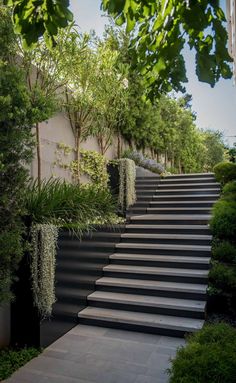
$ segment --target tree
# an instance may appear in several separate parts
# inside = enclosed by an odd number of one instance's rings
[[[13,58],[16,53],[15,48],[15,38],[10,20],[10,16],[8,10],[4,7],[0,5],[0,113],[0,222],[0,302],[7,302],[11,297],[11,285],[14,278],[14,274],[23,253],[22,240],[22,236],[24,229],[20,216],[25,213],[22,208],[24,188],[28,179],[28,173],[26,165],[30,164],[32,158],[33,138],[31,132],[32,125],[35,121],[32,117],[32,107],[30,95],[24,80],[24,73],[14,62]]]
[[[205,147],[206,147],[206,152],[205,167],[207,171],[212,171],[214,166],[218,163],[223,161],[224,157],[224,150],[225,146],[223,141],[222,132],[210,130],[209,129],[205,131],[202,131],[203,138]]]
[[[229,64],[231,60],[227,50],[227,34],[224,24],[226,20],[218,0],[195,0],[174,0],[170,1],[158,0],[102,0],[102,8],[114,18],[119,25],[126,23],[127,32],[134,31],[130,48],[133,56],[133,63],[145,77],[149,90],[149,94],[152,99],[160,92],[167,92],[172,89],[184,91],[183,83],[187,81],[184,59],[181,53],[186,43],[196,51],[196,72],[200,81],[207,82],[213,87],[220,77],[228,78],[232,76]],[[67,26],[72,19],[72,15],[68,8],[69,4],[68,0],[13,0],[7,0],[13,8],[13,18],[15,26],[15,31],[22,35],[25,47],[31,47],[36,43],[40,36],[44,36],[46,42],[49,47],[53,46],[59,28]]]
[[[127,1],[103,0],[103,9],[113,16],[119,26],[125,23],[128,32],[134,31],[130,49],[133,55],[133,64],[138,67],[146,79],[147,85],[151,87],[149,93],[152,98],[158,93],[171,91],[169,90],[184,91],[183,83],[187,81],[185,65],[182,51],[186,43],[196,52],[196,73],[200,81],[207,82],[213,87],[220,77],[229,78],[233,75],[229,64],[232,60],[227,52],[227,33],[223,23],[226,21],[224,13],[219,6],[219,1],[198,0],[200,1],[186,0],[181,1],[175,0],[170,1],[160,0],[135,0]]]

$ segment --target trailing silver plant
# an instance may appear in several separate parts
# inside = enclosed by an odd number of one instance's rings
[[[52,304],[56,302],[55,291],[55,278],[56,256],[56,251],[58,235],[58,229],[55,225],[49,224],[34,224],[31,228],[32,257],[31,266],[32,285],[34,305],[38,308],[39,313],[42,318],[52,315]]]
[[[120,206],[123,211],[127,208],[135,203],[136,199],[135,183],[136,177],[136,168],[135,163],[132,159],[122,158],[124,159],[119,159],[119,174],[120,178],[119,189],[119,194],[118,201]]]

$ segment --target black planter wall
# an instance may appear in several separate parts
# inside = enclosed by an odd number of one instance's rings
[[[18,271],[18,279],[14,286],[15,300],[12,305],[11,334],[11,340],[13,344],[41,347],[46,347],[68,331],[77,324],[77,313],[87,306],[87,296],[93,292],[95,288],[95,281],[102,276],[103,267],[109,263],[109,255],[114,252],[115,244],[120,241],[120,236],[124,229],[124,225],[118,225],[112,228],[101,227],[89,234],[85,234],[81,240],[67,231],[62,231],[59,236],[57,257],[56,276],[56,293],[57,301],[53,306],[53,311],[50,319],[40,320],[37,311],[33,305],[31,289],[31,282],[29,260],[29,255],[25,254]]]

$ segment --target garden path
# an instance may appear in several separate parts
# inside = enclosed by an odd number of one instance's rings
[[[78,325],[71,330],[43,351],[43,353],[36,358],[32,360],[11,376],[5,383],[122,383],[167,383],[169,379],[166,370],[169,366],[171,357],[174,357],[177,348],[185,343],[183,339],[158,335],[140,333],[115,329],[111,329],[93,326]]]

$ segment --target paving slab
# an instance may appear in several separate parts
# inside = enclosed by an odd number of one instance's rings
[[[117,329],[112,329],[83,325],[78,325],[70,331],[44,350],[42,354],[32,360],[12,375],[13,376],[3,382],[8,383],[112,383],[155,383],[168,383],[169,379],[166,370],[170,365],[170,359],[174,357],[177,349],[186,343],[183,339],[167,337],[158,335],[139,333]]]

